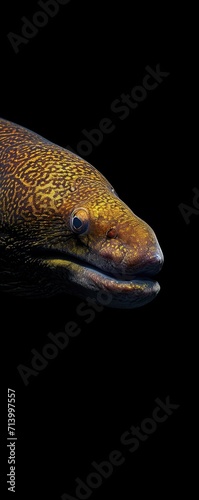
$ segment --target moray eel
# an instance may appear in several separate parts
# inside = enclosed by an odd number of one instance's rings
[[[104,301],[109,307],[130,308],[142,306],[155,298],[161,287],[151,277],[159,272],[163,263],[163,255],[155,234],[148,224],[135,215],[118,196],[110,183],[99,171],[83,159],[20,125],[0,118],[0,290],[22,296],[33,297],[47,297],[62,293],[72,294],[81,297]]]

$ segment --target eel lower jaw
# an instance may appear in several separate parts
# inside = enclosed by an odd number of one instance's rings
[[[153,280],[149,277],[142,276],[137,274],[127,279],[120,279],[121,274],[116,276],[107,273],[100,269],[80,260],[74,259],[53,258],[42,258],[43,263],[52,269],[57,271],[61,282],[63,282],[63,287],[59,287],[63,290],[64,286],[64,274],[67,273],[66,280],[69,281],[70,285],[67,284],[66,291],[70,288],[70,292],[85,298],[86,297],[94,297],[97,301],[102,303],[104,299],[104,305],[114,308],[124,308],[128,309],[140,307],[152,301],[156,296],[160,290],[160,286],[158,282]]]

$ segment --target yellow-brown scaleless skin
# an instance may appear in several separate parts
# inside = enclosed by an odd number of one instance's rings
[[[103,175],[87,162],[64,148],[54,144],[22,126],[0,118],[0,290],[30,297],[41,296],[45,297],[65,292],[82,297],[91,297],[112,307],[131,308],[141,306],[152,300],[157,294],[160,288],[158,283],[150,277],[160,271],[163,261],[163,255],[153,230],[143,221],[134,214],[116,194],[113,188]]]

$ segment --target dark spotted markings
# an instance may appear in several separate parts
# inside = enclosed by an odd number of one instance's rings
[[[134,307],[152,300],[159,291],[158,283],[149,279],[145,280],[134,278],[139,273],[151,275],[159,271],[163,261],[163,256],[155,235],[151,228],[131,211],[116,194],[112,187],[105,177],[86,161],[69,151],[52,143],[33,132],[13,123],[0,119],[0,289],[17,294],[29,296],[50,296],[61,292],[72,293],[83,297],[88,295],[97,298],[99,291],[111,293],[111,307]]]

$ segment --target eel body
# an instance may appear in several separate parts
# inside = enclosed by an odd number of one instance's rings
[[[128,308],[139,307],[154,299],[161,286],[151,278],[160,271],[163,263],[163,255],[155,234],[148,224],[135,215],[118,196],[109,182],[99,171],[83,159],[29,130],[21,126],[0,118],[0,290],[23,296],[34,297],[46,297],[61,293],[67,293],[102,301],[111,307]]]

